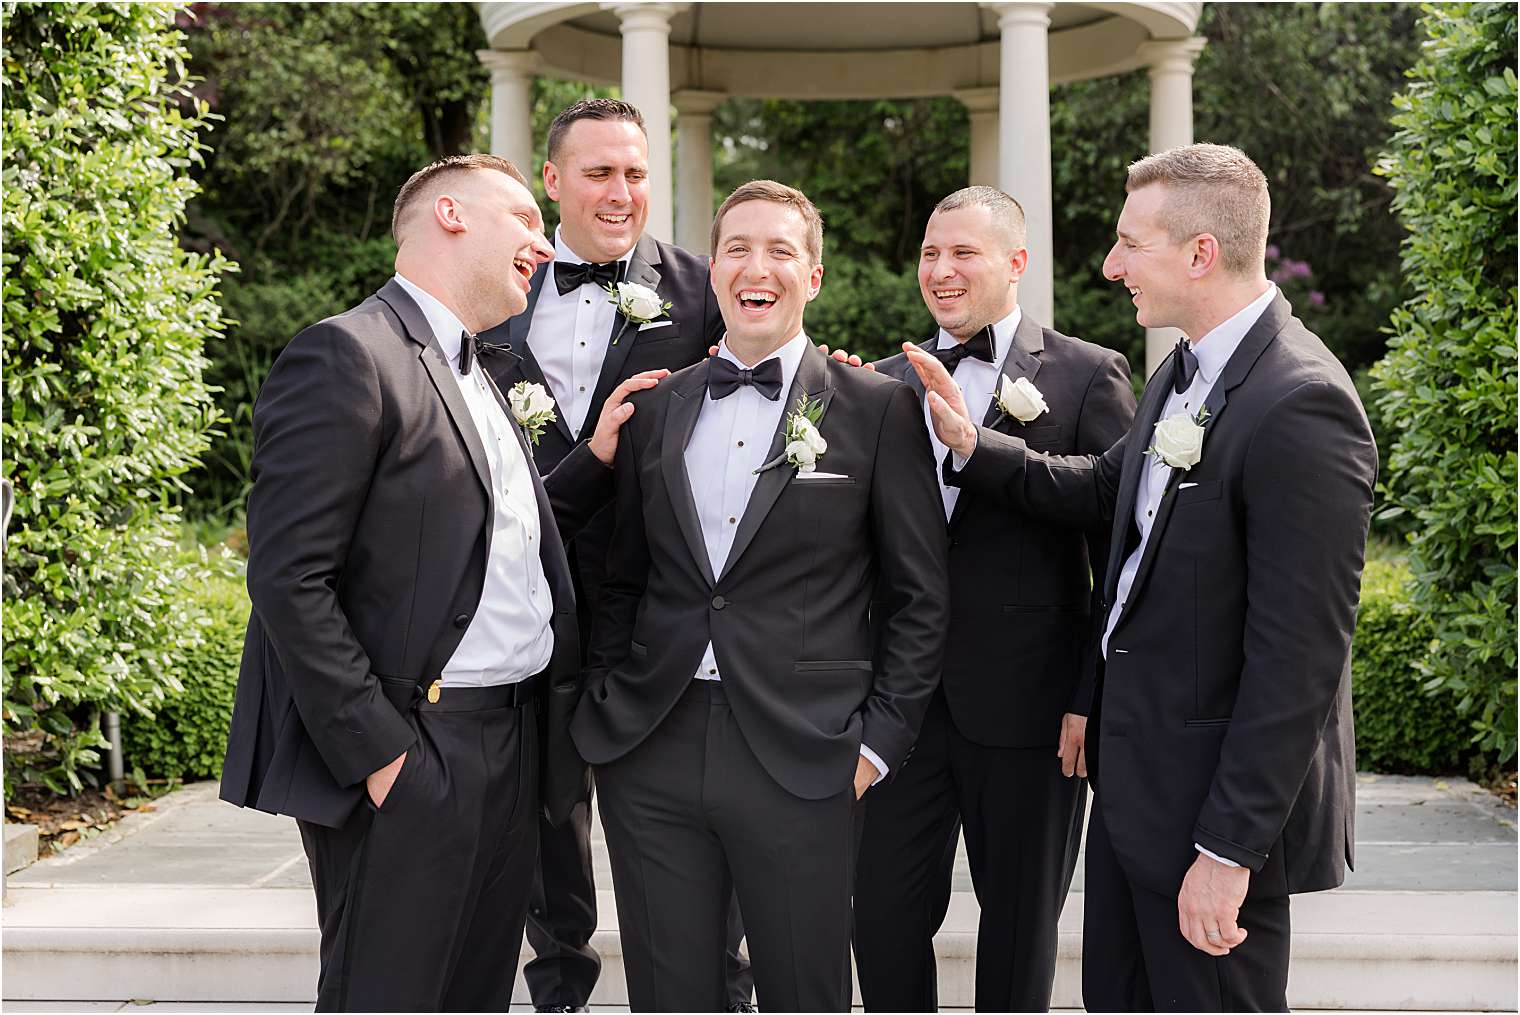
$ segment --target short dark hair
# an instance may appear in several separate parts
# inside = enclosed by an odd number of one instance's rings
[[[799,190],[772,180],[752,180],[740,186],[723,201],[714,218],[710,236],[710,247],[716,257],[722,223],[727,212],[737,205],[751,201],[766,201],[794,208],[802,217],[806,231],[805,242],[812,264],[822,264],[823,223],[821,215],[814,204]]]
[[[561,111],[553,120],[548,132],[546,159],[551,162],[556,162],[567,132],[574,123],[581,120],[620,121],[634,123],[647,136],[647,129],[641,112],[632,104],[622,100],[602,98],[586,98],[578,101]]]
[[[1027,228],[1024,210],[1016,199],[996,188],[978,185],[961,189],[946,196],[936,205],[934,212],[950,211],[976,206],[988,209],[992,223],[1012,252],[1026,245]]]
[[[404,215],[434,183],[452,174],[467,171],[487,170],[505,173],[526,187],[530,186],[526,178],[511,161],[499,156],[479,153],[449,156],[434,162],[417,171],[401,186],[393,205],[392,228],[393,237],[399,242],[399,226]]]

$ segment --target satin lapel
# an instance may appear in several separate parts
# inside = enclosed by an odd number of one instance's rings
[[[787,417],[799,409],[803,400],[816,400],[821,404],[820,425],[834,393],[829,383],[827,360],[809,340],[791,387],[785,398],[782,415],[764,460],[769,463],[784,452]],[[784,462],[761,473],[753,488],[720,577],[725,576],[742,556],[778,499],[796,474],[796,468]]]
[[[904,371],[897,377],[912,388],[921,404],[923,403],[926,396],[924,385],[917,372],[904,354],[903,361]],[[937,333],[926,340],[930,343],[936,342],[938,337]],[[919,344],[919,348],[927,351],[931,347],[926,344]]]
[[[1220,377],[1204,401],[1209,411],[1204,423],[1205,431],[1202,455],[1207,458],[1210,438],[1217,427],[1226,407],[1229,392],[1241,384],[1266,348],[1275,338],[1290,314],[1286,300],[1279,293],[1230,357]],[[1174,508],[1177,488],[1189,470],[1172,469],[1129,595],[1126,612],[1132,609],[1145,587]]]
[[[588,411],[588,417],[594,418],[620,379],[622,369],[640,333],[639,326],[630,322],[619,313],[615,312],[613,327],[599,376]],[[658,246],[652,238],[645,236],[640,238],[630,258],[626,281],[639,283],[657,291],[662,277],[658,267],[661,262]]]
[[[668,495],[674,508],[677,523],[686,541],[688,549],[709,585],[714,585],[715,581],[684,461],[684,452],[696,424],[706,393],[708,367],[705,362],[683,378],[684,383],[672,387],[665,419],[661,448],[661,464]]]
[[[421,310],[401,286],[393,280],[380,290],[379,296],[399,317],[411,340],[420,346],[418,355],[443,403],[460,438],[467,448],[473,466],[490,504],[494,506],[494,493],[483,445],[453,371],[436,340]],[[489,549],[491,525],[487,525],[487,545]]]
[[[998,388],[1002,383],[1002,377],[1007,377],[1012,384],[1022,377],[1033,381],[1040,368],[1039,353],[1043,352],[1043,332],[1041,326],[1030,318],[1027,313],[1022,315],[1008,352],[1005,356],[993,392],[993,396],[983,420],[983,426],[993,427],[993,422],[1000,414],[996,398]],[[1015,420],[1005,418],[998,426],[999,431],[1017,436],[1020,424]]]
[[[567,445],[573,447],[576,442],[570,431],[565,415],[532,352],[528,339],[531,321],[541,290],[552,270],[553,262],[548,262],[539,266],[531,283],[526,310],[506,323],[506,344],[486,354],[498,358],[507,365],[501,374],[505,389],[522,380],[541,386],[555,400],[553,425],[559,430]],[[499,332],[499,328],[481,336],[488,341],[495,338]]]
[[[1006,376],[1011,384],[1022,377],[1032,381],[1042,365],[1038,354],[1043,351],[1043,330],[1025,313],[1021,318],[1008,352],[1004,357],[998,377],[994,382],[993,396],[984,415],[982,426],[1017,437],[1024,425],[1000,411],[997,404],[997,392],[1002,383],[1002,378]],[[975,494],[963,489],[958,495],[948,523],[952,530],[958,525],[970,502],[974,502]]]
[[[1118,578],[1124,560],[1130,552],[1129,537],[1135,528],[1134,513],[1140,479],[1148,463],[1143,452],[1152,444],[1152,433],[1172,386],[1173,365],[1169,357],[1155,372],[1146,387],[1127,441],[1115,511],[1108,564],[1105,574],[1105,602],[1114,602]]]

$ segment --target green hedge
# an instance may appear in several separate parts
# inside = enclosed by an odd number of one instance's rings
[[[235,559],[228,555],[214,573],[191,590],[202,612],[200,647],[186,655],[178,675],[184,691],[169,697],[151,718],[134,715],[123,719],[123,752],[128,767],[150,778],[218,778],[225,751],[243,644],[250,608],[242,568],[231,563]]]
[[[1385,428],[1395,436],[1384,478],[1387,501],[1413,530],[1409,542],[1415,609],[1433,624],[1429,645],[1417,665],[1429,684],[1449,691],[1485,750],[1507,764],[1516,753],[1517,347],[1516,279],[1517,147],[1516,7],[1508,3],[1427,4],[1421,24],[1427,38],[1391,122],[1398,131],[1377,167],[1395,189],[1394,209],[1408,232],[1401,254],[1409,298],[1393,313],[1388,355],[1372,371]]]
[[[1437,774],[1464,771],[1467,758],[1474,753],[1467,722],[1459,715],[1452,694],[1442,691],[1426,692],[1426,679],[1415,665],[1425,653],[1432,636],[1432,623],[1413,605],[1410,572],[1404,564],[1370,560],[1364,573],[1352,661],[1354,709],[1358,768],[1378,772],[1409,774]]]
[[[149,711],[177,688],[175,673],[197,639],[196,608],[182,591],[199,576],[176,553],[178,525],[174,502],[206,447],[217,414],[205,381],[203,344],[223,329],[216,288],[224,260],[186,252],[176,243],[187,200],[197,191],[187,172],[201,161],[208,116],[183,74],[183,38],[174,28],[175,7],[165,3],[3,3],[3,252],[4,473],[15,486],[15,507],[4,574],[4,720],[6,781],[44,784],[58,793],[80,789],[99,763],[101,711]]]

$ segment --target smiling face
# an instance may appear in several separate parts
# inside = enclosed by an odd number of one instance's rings
[[[1163,224],[1167,194],[1164,184],[1154,183],[1136,189],[1128,195],[1117,226],[1117,240],[1104,261],[1103,272],[1108,280],[1120,282],[1130,291],[1138,324],[1148,328],[1175,327],[1187,328],[1190,318],[1187,308],[1193,249],[1193,241],[1173,242]]]
[[[566,132],[555,161],[544,163],[544,179],[546,194],[560,204],[560,226],[564,241],[579,255],[596,264],[616,260],[631,250],[646,226],[650,190],[647,140],[637,124],[623,120],[584,119],[573,122]]]
[[[1027,251],[1021,247],[1011,251],[995,226],[990,208],[976,204],[935,212],[929,220],[921,247],[918,276],[922,299],[941,328],[961,341],[1010,314],[1017,302],[1016,284],[1027,262]]]
[[[479,322],[476,331],[524,312],[535,266],[553,258],[553,250],[543,233],[543,221],[535,199],[527,187],[504,173],[476,170],[457,188],[460,216],[468,229],[463,235],[468,248],[460,260],[468,273],[465,296]]]
[[[790,205],[756,198],[732,206],[723,214],[711,263],[711,281],[727,330],[726,342],[738,354],[749,352],[765,355],[796,335],[801,329],[805,307],[819,293],[823,272],[823,264],[814,264],[808,250],[808,228],[801,213]]]

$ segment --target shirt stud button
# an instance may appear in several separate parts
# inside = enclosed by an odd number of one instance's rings
[[[743,446],[744,448],[744,441],[741,440],[737,442],[737,446],[742,448]]]

